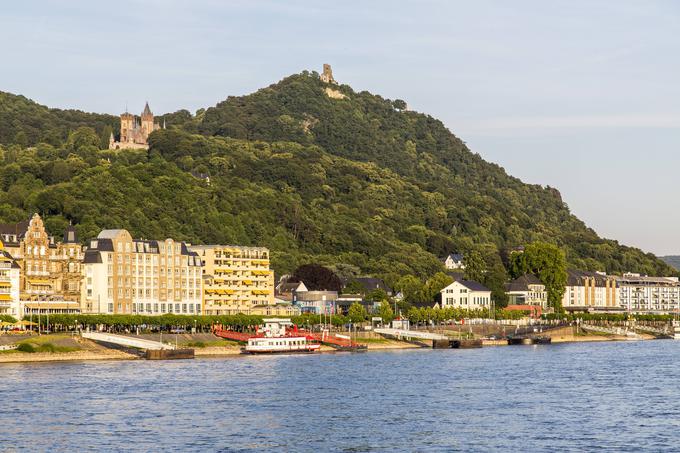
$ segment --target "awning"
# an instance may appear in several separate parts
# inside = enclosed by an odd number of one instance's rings
[[[0,294],[0,301],[8,301],[12,300],[10,294]]]
[[[0,281],[0,287],[12,287],[11,282],[5,281]]]
[[[56,302],[42,301],[40,302],[34,302],[26,303],[25,306],[30,309],[80,309],[80,304],[76,302]]]

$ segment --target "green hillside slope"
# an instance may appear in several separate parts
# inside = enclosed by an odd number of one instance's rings
[[[613,272],[632,271],[650,274],[670,274],[675,271],[654,256],[600,237],[569,212],[556,189],[525,184],[470,151],[438,121],[426,115],[399,109],[403,105],[368,93],[322,84],[314,74],[302,73],[247,96],[230,98],[194,117],[183,111],[166,116],[170,129],[152,133],[150,151],[99,151],[100,132],[81,127],[59,146],[42,144],[28,148],[5,144],[0,157],[0,221],[20,221],[36,210],[46,216],[46,225],[56,234],[71,220],[84,240],[93,237],[103,228],[128,228],[135,237],[156,238],[172,237],[196,243],[238,243],[271,247],[274,267],[281,274],[309,261],[331,264],[351,272],[379,275],[393,282],[399,275],[412,274],[426,278],[442,268],[438,258],[452,251],[480,251],[489,269],[501,269],[508,249],[535,241],[553,242],[563,248],[572,267]],[[325,89],[340,90],[345,99],[330,98]]]
[[[70,131],[83,126],[93,127],[102,136],[107,135],[112,131],[119,133],[119,120],[117,116],[90,113],[86,113],[78,110],[68,110],[52,109],[36,103],[25,97],[0,91],[0,143],[5,144],[34,145],[40,142],[58,145],[65,141]],[[108,140],[108,136],[104,137]]]
[[[670,255],[668,256],[663,256],[659,257],[659,258],[670,266],[677,270],[680,270],[680,256],[676,255]]]

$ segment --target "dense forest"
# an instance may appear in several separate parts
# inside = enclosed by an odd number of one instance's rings
[[[406,274],[425,280],[443,269],[439,258],[451,252],[474,253],[483,260],[483,275],[493,275],[496,286],[509,275],[509,250],[538,241],[557,245],[564,253],[569,267],[612,272],[635,271],[648,274],[676,275],[676,271],[651,254],[600,237],[572,214],[556,189],[526,184],[469,150],[462,142],[433,117],[406,110],[403,101],[393,101],[346,87],[321,83],[316,73],[303,72],[247,96],[231,97],[211,108],[192,114],[185,110],[162,116],[169,128],[151,134],[149,151],[112,151],[100,149],[117,122],[114,116],[48,109],[19,96],[0,94],[0,222],[22,221],[35,211],[45,216],[48,229],[57,235],[71,221],[84,241],[95,236],[103,228],[128,228],[135,237],[154,238],[171,237],[196,243],[232,243],[268,246],[272,251],[273,266],[280,275],[310,261],[327,265],[343,276],[362,274],[380,276],[393,284]],[[326,89],[337,92],[331,98]]]

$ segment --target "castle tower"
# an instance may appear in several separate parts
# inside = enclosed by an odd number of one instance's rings
[[[323,64],[323,72],[320,76],[320,80],[324,81],[323,82],[336,84],[337,83],[333,77],[332,70],[330,64]]]
[[[144,141],[145,143],[148,138],[149,134],[154,130],[154,117],[151,111],[147,102],[143,111],[141,115],[141,128]]]
[[[133,131],[135,127],[135,120],[133,115],[127,112],[121,114],[121,120],[120,143],[131,143],[133,140]]]

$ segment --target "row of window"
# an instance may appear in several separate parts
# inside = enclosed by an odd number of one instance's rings
[[[132,303],[132,313],[164,313],[201,314],[201,304],[197,304],[163,303],[160,304],[156,303],[153,304],[149,303]],[[123,313],[127,312],[127,307],[124,307],[122,303],[117,303],[117,313]],[[114,313],[114,303],[108,303],[108,313]]]

